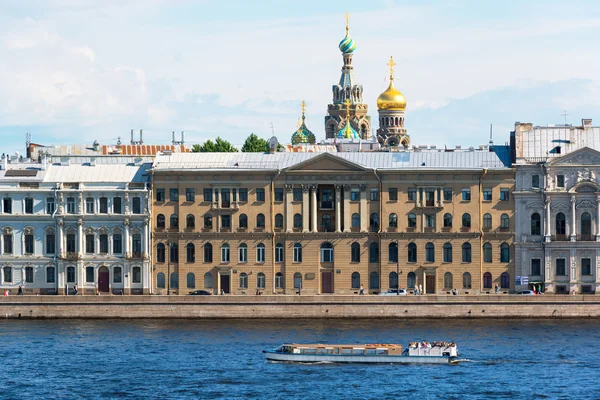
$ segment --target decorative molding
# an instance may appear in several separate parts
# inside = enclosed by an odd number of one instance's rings
[[[596,204],[591,201],[586,199],[579,202],[576,206],[577,209],[596,209]]]

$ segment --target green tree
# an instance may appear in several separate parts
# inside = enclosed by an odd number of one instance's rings
[[[253,133],[248,136],[243,145],[241,151],[244,152],[253,152],[264,153],[269,152],[269,144],[267,140],[260,138]]]
[[[237,150],[230,142],[219,137],[218,136],[214,142],[210,139],[205,142],[201,145],[197,144],[193,145],[192,152],[237,152]]]

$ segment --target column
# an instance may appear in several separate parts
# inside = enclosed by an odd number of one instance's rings
[[[597,213],[596,226],[597,232],[596,237],[596,241],[600,241],[600,196],[598,196],[597,199]]]
[[[309,195],[310,187],[307,185],[302,185],[302,219],[303,217],[302,230],[304,232],[309,232]]]
[[[335,224],[336,228],[336,232],[341,232],[341,185],[336,185],[335,188],[335,201],[336,219]]]
[[[78,219],[78,243],[79,245],[77,251],[81,258],[84,252],[84,244],[83,227],[83,223],[82,218]]]
[[[213,188],[213,195],[212,204],[212,208],[218,208],[218,203],[219,193],[218,188]]]
[[[351,230],[351,224],[350,201],[350,185],[343,185],[344,191],[344,232],[350,232]]]
[[[144,258],[145,259],[149,258],[150,249],[150,233],[149,228],[150,230],[149,223],[149,218],[145,218],[144,223],[144,230],[145,234],[144,239],[142,243],[143,244]]]
[[[142,227],[142,228],[140,235],[141,245],[140,252],[143,260],[144,257],[145,259],[146,251],[145,245],[146,237],[146,231],[145,222],[144,220]]]
[[[576,284],[577,280],[577,252],[574,248],[570,250],[569,265],[570,270],[569,274],[570,278],[570,283],[572,284]]]
[[[311,221],[312,227],[311,225],[312,232],[318,232],[317,219],[317,192],[318,188],[317,185],[312,185],[311,190]]]
[[[363,232],[367,232],[367,219],[369,214],[367,208],[366,190],[366,186],[367,185],[364,184],[360,185],[360,231]]]
[[[236,191],[238,190],[234,188],[233,190],[232,188],[232,192],[234,208],[239,208],[238,204],[239,200],[238,195],[240,194]]]
[[[108,255],[112,256],[114,252],[113,245],[113,235],[114,234],[110,233],[108,235]]]
[[[545,205],[546,210],[545,227],[545,241],[548,242],[550,241],[551,231],[551,203],[551,199],[550,198],[546,198]]]
[[[127,259],[130,255],[129,249],[130,225],[130,221],[127,217],[124,222],[125,227],[124,242],[124,254]],[[168,255],[170,258],[170,249],[169,247]]]
[[[550,291],[554,291],[553,280],[553,275],[551,271],[552,264],[551,251],[547,249],[545,251],[544,263],[545,261],[545,274],[544,272],[545,278],[544,291],[548,290]]]
[[[575,209],[576,204],[576,200],[575,195],[571,196],[571,206],[572,210],[571,215],[571,228],[570,241],[576,241],[576,207]]]
[[[285,187],[286,192],[285,193],[285,210],[286,224],[285,228],[288,233],[293,231],[293,214],[291,205],[292,197],[293,185],[286,184]]]
[[[596,252],[595,264],[596,266],[596,277],[595,281],[596,285],[596,291],[599,291],[600,289],[600,249],[597,249]]]
[[[60,258],[64,257],[65,250],[64,231],[64,223],[62,219],[58,219],[58,248],[59,246],[58,253]]]

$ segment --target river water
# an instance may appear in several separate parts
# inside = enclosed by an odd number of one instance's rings
[[[222,398],[319,399],[332,398],[361,399],[412,398],[417,399],[564,398],[600,398],[600,321],[574,320],[248,320],[0,320],[0,399],[33,398],[200,398],[205,399]],[[392,365],[290,364],[266,362],[261,350],[274,347],[283,342],[376,343],[400,342],[404,344],[413,340],[440,340],[457,342],[461,357],[471,360],[458,365]]]

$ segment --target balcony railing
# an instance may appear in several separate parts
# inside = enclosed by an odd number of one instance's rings
[[[319,228],[319,232],[334,232],[335,228],[334,230],[333,226],[328,224],[329,225],[321,225]]]
[[[580,241],[595,241],[595,236],[591,234],[582,234],[578,236],[577,240]]]
[[[328,209],[333,209],[333,201],[321,201],[320,203],[320,207],[321,209],[325,209],[330,210]]]
[[[79,253],[77,252],[66,252],[65,255],[65,259],[68,260],[77,260],[79,257]]]
[[[135,251],[131,253],[131,259],[141,259],[142,257],[142,252],[135,252]]]
[[[221,203],[221,208],[230,208],[231,204],[231,202],[227,200],[222,200]]]
[[[553,236],[552,235],[552,240],[555,241],[568,241],[569,239],[568,235],[564,234],[557,234]]]

